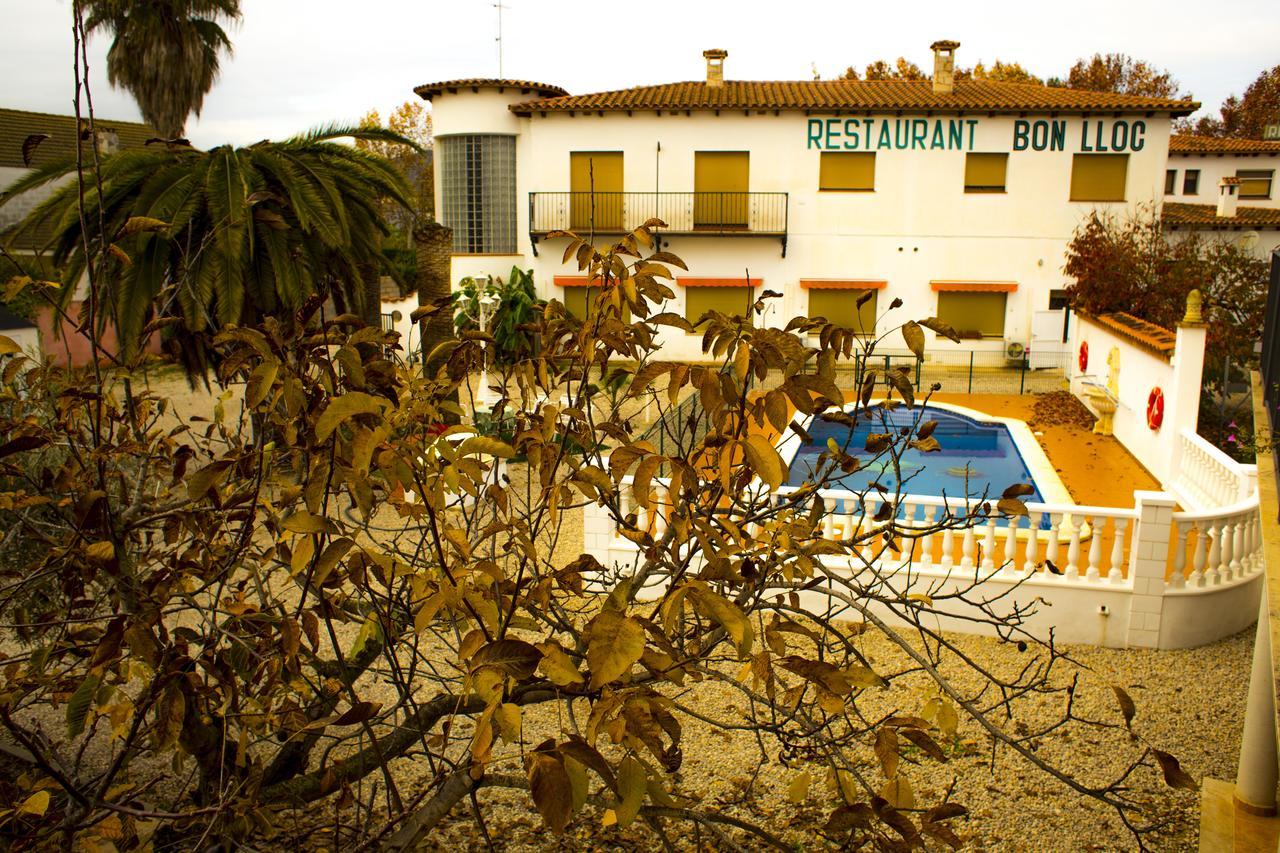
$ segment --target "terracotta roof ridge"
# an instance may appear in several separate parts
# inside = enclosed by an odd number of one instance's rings
[[[77,117],[73,114],[28,110],[6,107],[0,107],[0,114],[7,113],[13,113],[28,116],[74,121]],[[96,124],[125,125],[144,128],[150,132],[155,132],[145,121],[108,118],[96,115],[92,118]],[[89,116],[82,116],[82,120],[87,120]]]

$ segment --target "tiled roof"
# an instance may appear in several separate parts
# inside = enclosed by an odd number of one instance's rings
[[[515,89],[526,95],[531,93],[538,96],[563,96],[568,94],[566,90],[557,86],[532,81],[490,78],[463,78],[420,85],[413,90],[424,100],[429,100],[447,90],[492,88],[501,90],[506,89]]]
[[[1249,228],[1280,229],[1280,209],[1245,206],[1238,206],[1235,217],[1218,217],[1216,205],[1166,202],[1163,206],[1162,221],[1167,226],[1201,228],[1217,228],[1226,229]]]
[[[1176,344],[1176,335],[1168,329],[1126,313],[1117,312],[1088,317],[1093,321],[1134,341],[1167,358],[1174,352]]]
[[[958,112],[1167,112],[1174,116],[1187,115],[1200,107],[1196,102],[1041,86],[987,81],[956,81],[953,94],[934,94],[931,81],[868,81],[822,80],[818,81],[725,81],[721,86],[709,86],[704,81],[645,86],[591,94],[551,97],[511,104],[510,110],[522,115],[538,112],[621,110],[695,110],[734,109],[838,111],[888,111],[897,110]]]
[[[1268,154],[1280,156],[1280,141],[1209,137],[1187,134],[1178,134],[1171,137],[1169,150],[1171,154]]]
[[[59,115],[0,108],[0,167],[25,168],[38,168],[56,160],[74,155],[77,137],[76,117],[72,115]],[[99,130],[110,130],[116,133],[121,150],[144,147],[146,141],[157,136],[156,131],[146,124],[95,118],[95,124]],[[30,165],[24,164],[22,148],[26,138],[36,134],[49,134],[50,138],[43,140],[35,150]]]

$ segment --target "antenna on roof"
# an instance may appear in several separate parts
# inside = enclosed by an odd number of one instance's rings
[[[499,0],[499,2],[493,3],[493,7],[497,9],[497,21],[498,27],[496,40],[498,53],[498,78],[503,80],[502,25],[502,13],[504,8],[508,8]]]

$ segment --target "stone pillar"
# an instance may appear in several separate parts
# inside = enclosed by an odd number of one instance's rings
[[[416,253],[418,298],[419,306],[426,306],[448,297],[451,292],[451,272],[452,230],[436,222],[423,221],[412,231]],[[452,311],[445,309],[423,319],[419,325],[422,359],[426,359],[433,349],[441,343],[454,337]]]
[[[1127,645],[1131,647],[1157,648],[1159,642],[1172,517],[1177,502],[1173,496],[1165,492],[1135,491],[1135,503],[1138,515],[1132,537],[1129,565],[1133,591],[1130,601]]]
[[[1194,433],[1197,427],[1204,366],[1207,330],[1203,322],[1185,320],[1177,326],[1175,349],[1171,359],[1173,374],[1170,388],[1163,389],[1165,397],[1165,417],[1158,439],[1162,445],[1162,456],[1167,462],[1166,476],[1169,481],[1175,480],[1180,466],[1181,432],[1185,429]]]
[[[1244,811],[1259,815],[1275,815],[1277,810],[1276,790],[1280,777],[1280,757],[1278,753],[1276,708],[1273,675],[1268,596],[1264,583],[1256,632],[1255,644],[1234,797],[1235,802]]]

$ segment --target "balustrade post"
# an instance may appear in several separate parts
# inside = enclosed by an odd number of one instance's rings
[[[920,564],[926,568],[931,567],[933,563],[933,534],[927,532],[918,540],[921,552]],[[936,507],[927,504],[924,508],[923,524],[926,531],[933,525],[935,519]]]
[[[1112,523],[1113,542],[1109,561],[1108,582],[1117,584],[1123,581],[1123,575],[1121,568],[1124,552],[1124,541],[1128,527],[1127,519],[1113,518]]]
[[[1135,495],[1136,517],[1130,546],[1129,577],[1134,593],[1130,596],[1128,629],[1126,638],[1128,646],[1154,648],[1159,646],[1166,573],[1169,568],[1171,532],[1174,528],[1173,516],[1176,500],[1172,495],[1163,492],[1137,491]]]
[[[1034,573],[1039,561],[1039,541],[1038,534],[1043,513],[1039,512],[1031,512],[1029,517],[1028,536],[1023,567],[1025,574],[1029,576]]]

